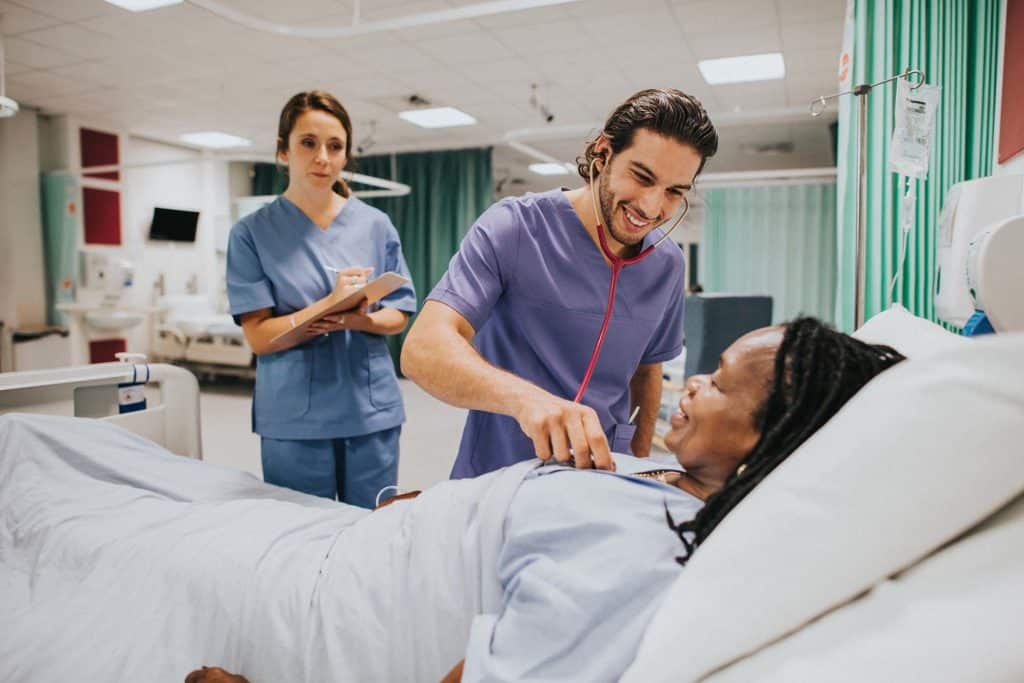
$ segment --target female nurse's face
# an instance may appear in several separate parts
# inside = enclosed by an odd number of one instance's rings
[[[782,328],[768,327],[744,335],[721,354],[719,367],[711,375],[695,375],[689,379],[678,410],[671,418],[671,430],[665,435],[665,443],[688,473],[697,478],[724,482],[727,477],[752,450],[761,436],[753,419],[755,414],[767,398],[773,380],[775,356],[783,336]]]
[[[341,122],[331,114],[320,110],[309,110],[300,115],[296,121],[289,136],[286,152],[279,152],[280,160],[288,166],[289,183],[298,183],[310,189],[330,189],[347,162],[346,153],[347,135]]]

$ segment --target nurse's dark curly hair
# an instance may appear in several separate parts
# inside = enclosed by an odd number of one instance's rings
[[[904,359],[903,355],[888,346],[867,344],[835,330],[816,319],[803,317],[786,324],[783,339],[776,353],[772,385],[768,396],[753,417],[760,437],[753,449],[729,476],[722,489],[710,496],[705,505],[692,520],[677,525],[666,508],[667,523],[679,535],[687,554],[676,559],[683,566],[697,547],[708,537],[731,510],[770,473],[833,416],[855,394],[875,376]]]
[[[590,176],[591,164],[594,159],[601,156],[596,151],[596,145],[601,136],[607,138],[614,154],[631,146],[636,130],[643,129],[668,137],[693,147],[702,156],[698,174],[703,169],[705,161],[718,151],[718,134],[700,101],[696,98],[675,89],[647,89],[636,93],[615,109],[605,123],[600,136],[588,142],[583,154],[576,160],[579,175],[587,182],[594,180],[600,174],[600,165],[595,169],[594,178]]]
[[[347,166],[352,164],[352,142],[353,134],[351,118],[340,102],[331,94],[321,89],[298,93],[290,98],[280,113],[277,140],[277,153],[287,152],[289,137],[299,117],[307,111],[316,110],[325,112],[337,118],[344,128],[346,135],[345,151]],[[339,178],[332,186],[333,191],[344,197],[350,196],[350,189],[343,179]]]

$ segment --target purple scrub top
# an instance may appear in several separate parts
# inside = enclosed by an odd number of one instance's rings
[[[474,342],[481,355],[491,363],[528,380],[555,395],[572,401],[583,377],[605,313],[611,270],[561,189],[504,199],[488,209],[467,234],[447,271],[427,298],[449,305],[469,321],[476,332]],[[626,424],[629,414],[629,383],[639,365],[657,363],[677,357],[683,348],[684,264],[681,249],[669,239],[641,262],[624,268],[618,282],[613,316],[599,361],[582,402],[595,409],[614,451],[629,452],[629,430],[615,427]],[[472,477],[535,456],[533,445],[512,417],[470,410],[451,478]],[[657,229],[645,239],[645,246],[662,235]]]

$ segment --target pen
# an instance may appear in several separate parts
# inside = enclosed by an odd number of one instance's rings
[[[628,420],[628,424],[633,424],[635,420],[638,415],[640,408],[638,404],[632,412]]]

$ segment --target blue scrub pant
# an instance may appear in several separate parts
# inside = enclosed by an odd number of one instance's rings
[[[264,480],[268,483],[366,508],[373,508],[378,492],[386,486],[394,486],[397,481],[400,427],[354,437],[333,439],[283,440],[261,437],[261,455]]]

